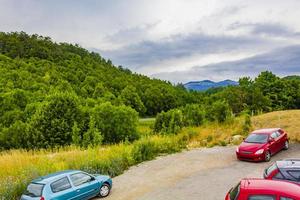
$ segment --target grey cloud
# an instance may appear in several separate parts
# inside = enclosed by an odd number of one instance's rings
[[[247,37],[217,36],[213,36],[207,35],[200,33],[193,33],[195,34],[183,35],[174,35],[170,37],[157,41],[142,41],[136,44],[131,45],[115,50],[110,51],[106,51],[96,50],[99,52],[105,57],[110,58],[114,63],[123,65],[131,68],[132,69],[137,69],[145,65],[149,65],[160,61],[189,56],[195,54],[208,55],[206,54],[218,53],[231,52],[239,50],[243,50],[244,51],[250,49],[257,48],[258,44],[262,49],[265,45],[269,45],[269,41],[257,38]]]
[[[271,52],[236,61],[230,62],[224,62],[202,66],[196,66],[189,70],[185,71],[180,71],[161,73],[152,75],[153,77],[160,78],[173,81],[174,82],[187,82],[193,80],[200,80],[204,79],[221,80],[227,79],[229,78],[237,80],[240,76],[247,76],[254,77],[262,71],[269,70],[275,73],[280,76],[291,75],[300,75],[300,45],[295,45],[275,50]]]
[[[294,31],[290,28],[281,24],[273,23],[238,23],[238,22],[231,24],[228,28],[232,30],[233,30],[241,28],[250,28],[250,30],[251,34],[256,35],[262,35],[262,34],[271,36],[290,37],[296,37],[300,36],[300,33]]]

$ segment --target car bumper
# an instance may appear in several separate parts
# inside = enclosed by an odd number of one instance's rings
[[[266,160],[265,159],[264,153],[257,155],[253,153],[252,154],[248,154],[238,153],[236,151],[236,155],[239,160],[252,161],[257,162],[262,161]]]

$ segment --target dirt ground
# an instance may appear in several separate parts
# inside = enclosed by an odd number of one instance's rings
[[[160,157],[155,160],[142,163],[140,165],[132,167],[123,174],[113,179],[113,188],[111,194],[104,200],[220,200],[224,199],[226,192],[242,178],[247,177],[262,177],[263,171],[266,167],[270,165],[273,161],[286,158],[300,158],[300,145],[290,145],[290,149],[286,151],[282,151],[275,155],[269,163],[255,163],[238,161],[235,156],[235,151],[236,147],[220,147],[196,149],[166,156]]]

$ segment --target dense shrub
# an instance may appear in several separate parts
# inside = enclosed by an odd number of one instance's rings
[[[232,118],[232,113],[231,109],[229,105],[226,101],[222,100],[218,100],[214,102],[213,103],[211,106],[208,106],[207,116],[209,120],[213,121],[224,122],[229,119]]]
[[[158,133],[167,134],[171,134],[178,133],[178,132],[183,126],[183,115],[181,110],[177,109],[173,109],[166,112],[163,112],[157,115],[154,126],[154,132]]]
[[[56,93],[49,96],[45,101],[41,103],[38,109],[30,121],[29,135],[30,139],[28,141],[31,147],[36,148],[41,147],[43,148],[48,147],[61,146],[71,144],[72,140],[72,126],[75,122],[79,120],[78,118],[80,115],[80,110],[78,106],[78,101],[76,95],[71,93]]]
[[[197,126],[202,125],[205,119],[205,114],[204,109],[199,105],[195,104],[191,104],[186,106],[182,109],[183,115],[183,119],[185,127],[186,126]]]
[[[110,103],[104,103],[96,106],[92,111],[92,115],[95,120],[95,127],[100,131],[103,136],[103,143],[116,143],[127,140],[128,141],[132,141],[138,138],[139,136],[137,132],[138,114],[135,110],[129,107],[125,106],[115,106]]]

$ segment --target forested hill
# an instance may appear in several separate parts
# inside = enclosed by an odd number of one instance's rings
[[[90,103],[97,103],[94,101],[109,101],[115,104],[123,103],[134,108],[142,115],[152,116],[159,112],[180,106],[188,102],[196,102],[197,98],[195,93],[189,93],[181,87],[174,87],[170,83],[159,80],[151,79],[145,76],[132,73],[131,71],[120,66],[118,67],[114,66],[110,60],[106,60],[96,53],[90,52],[78,46],[65,43],[58,44],[54,42],[48,37],[44,37],[36,35],[29,35],[22,32],[20,33],[0,33],[0,51],[1,55],[0,60],[1,69],[0,80],[0,91],[2,94],[7,92],[20,93],[27,99],[21,107],[25,107],[27,102],[38,101],[42,101],[51,90],[66,91],[74,91],[80,98],[84,98]]]
[[[138,137],[136,127],[138,115],[143,116],[155,116],[157,113],[190,103],[198,103],[200,94],[186,91],[182,86],[175,87],[171,83],[146,77],[142,75],[132,73],[131,71],[120,66],[114,66],[110,60],[106,60],[96,53],[90,52],[76,45],[64,43],[55,43],[50,38],[37,35],[29,35],[23,32],[4,33],[0,31],[0,149],[19,148],[34,148],[60,146],[75,143],[86,146],[103,142],[108,143],[115,143],[126,140],[133,140]]]

